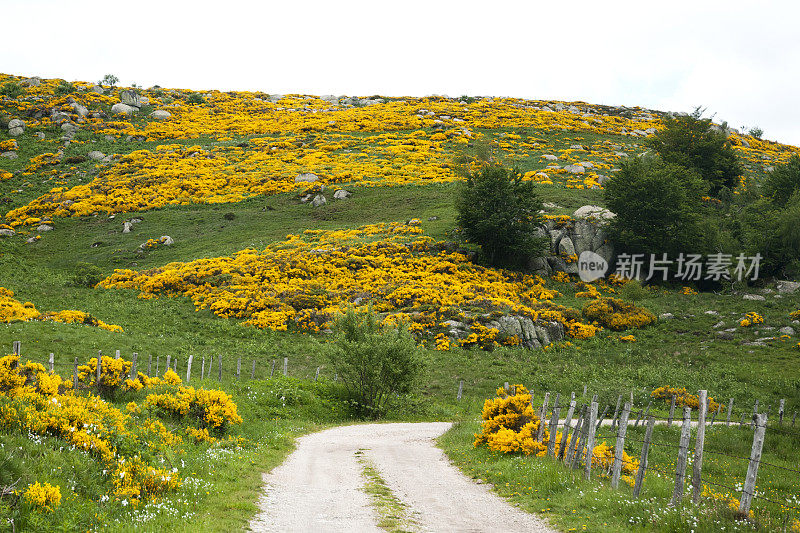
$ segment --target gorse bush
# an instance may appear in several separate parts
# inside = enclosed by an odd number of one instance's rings
[[[516,170],[508,169],[499,164],[480,164],[478,171],[470,172],[456,200],[457,220],[466,241],[480,246],[482,255],[490,265],[508,267],[526,267],[531,259],[544,253],[545,239],[536,235],[541,218],[542,203],[535,191],[533,183],[522,181],[522,175]]]
[[[93,264],[85,262],[80,262],[75,265],[75,267],[73,275],[70,281],[73,286],[80,287],[85,287],[92,288],[105,278],[105,277],[101,269],[97,266]]]
[[[398,395],[410,393],[423,367],[422,358],[414,340],[403,326],[395,329],[379,321],[379,317],[372,310],[357,312],[351,308],[334,322],[335,341],[329,345],[326,352],[329,363],[348,393],[356,415],[365,418],[378,418],[385,413],[388,403]]]
[[[582,311],[584,316],[590,320],[598,322],[602,326],[615,330],[622,330],[632,328],[640,328],[654,323],[656,320],[655,316],[648,310],[623,301],[615,298],[606,298],[604,297],[588,302],[584,307]]]

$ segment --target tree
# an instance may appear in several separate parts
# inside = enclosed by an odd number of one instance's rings
[[[356,312],[351,308],[343,315],[336,319],[334,326],[336,339],[326,352],[328,360],[354,402],[355,411],[359,416],[367,418],[378,418],[385,412],[387,404],[394,396],[410,392],[423,367],[421,356],[414,340],[405,328],[394,329],[381,323],[378,316],[370,309],[365,312]]]
[[[703,180],[707,182],[710,193],[716,197],[725,188],[732,191],[738,183],[738,177],[743,173],[743,168],[724,132],[715,129],[710,118],[702,118],[702,109],[698,107],[692,114],[673,117],[663,120],[664,128],[650,138],[649,143],[666,163],[679,165],[697,172]]]
[[[781,165],[777,165],[772,172],[765,177],[762,186],[764,195],[770,198],[779,206],[784,207],[795,192],[800,189],[800,157],[796,154],[791,157],[787,163]]]
[[[106,74],[98,84],[102,86],[106,86],[113,87],[117,84],[119,80],[118,77],[112,74]]]
[[[703,253],[708,247],[708,236],[703,226],[701,198],[707,187],[696,172],[681,166],[664,162],[659,157],[631,158],[622,164],[621,171],[606,183],[604,194],[607,207],[617,215],[608,226],[611,238],[622,250],[633,253],[658,254],[667,253],[669,258],[681,253]]]
[[[543,253],[546,239],[537,235],[541,218],[542,203],[536,193],[532,182],[525,182],[518,171],[508,169],[499,164],[486,163],[476,172],[468,173],[456,201],[457,221],[467,241],[480,246],[483,257],[491,265],[509,267],[525,267],[531,258],[539,256]]]

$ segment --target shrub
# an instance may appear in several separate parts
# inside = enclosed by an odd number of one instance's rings
[[[61,96],[69,94],[74,93],[76,90],[75,86],[71,83],[62,80],[59,84],[55,89],[55,96]]]
[[[632,279],[624,284],[619,290],[619,294],[623,299],[631,301],[637,301],[649,297],[650,293],[648,289],[642,285],[642,283],[637,279]]]
[[[800,273],[800,189],[781,206],[771,199],[757,199],[746,205],[736,218],[738,236],[750,257],[758,253],[762,255],[759,276],[777,275],[792,277]]]
[[[674,164],[665,163],[657,157],[631,158],[621,165],[621,171],[606,183],[604,194],[606,205],[617,215],[608,226],[610,238],[622,249],[633,253],[656,254],[660,257],[664,252],[673,257],[682,252],[701,253],[709,248],[707,231],[701,214],[703,207],[701,198],[706,189],[701,179],[696,172]]]
[[[99,85],[104,86],[113,87],[119,82],[119,78],[112,74],[106,74],[98,83]]]
[[[785,206],[793,194],[800,189],[800,156],[794,154],[787,163],[775,167],[774,171],[768,174],[763,180],[762,187],[764,195],[772,199],[775,204],[781,207]]]
[[[201,94],[197,93],[192,93],[186,100],[188,104],[200,104],[205,103],[205,99],[204,98]]]
[[[699,397],[688,392],[686,388],[674,388],[667,386],[662,386],[651,392],[651,397],[657,399],[664,399],[666,402],[671,403],[673,395],[676,399],[676,406],[683,407],[688,407],[695,409],[699,409]],[[717,402],[711,397],[708,397],[708,412],[716,412],[720,407],[724,409],[725,405]]]
[[[20,83],[16,81],[8,81],[0,87],[0,95],[6,96],[12,99],[19,98],[24,93],[24,89]]]
[[[483,164],[478,171],[470,173],[456,200],[457,221],[467,241],[480,246],[482,255],[489,264],[497,266],[514,267],[528,266],[529,260],[544,253],[545,239],[537,236],[538,226],[541,219],[539,212],[542,208],[542,204],[536,193],[532,182],[523,182],[518,170],[510,170],[498,164]]]
[[[71,281],[71,285],[78,287],[86,287],[93,288],[98,283],[103,280],[105,276],[100,268],[93,264],[84,262],[80,262],[76,264]]]
[[[722,131],[716,130],[710,118],[701,118],[703,110],[699,107],[691,114],[678,116],[663,120],[664,128],[650,138],[649,143],[665,162],[691,169],[698,173],[708,185],[712,195],[718,195],[723,188],[732,189],[737,185],[739,176],[743,173],[743,168],[727,138],[724,125]]]
[[[353,403],[356,414],[361,417],[378,418],[384,413],[389,402],[395,395],[410,393],[423,367],[422,359],[415,342],[406,329],[402,327],[395,329],[383,324],[371,309],[365,312],[356,312],[351,308],[335,320],[334,327],[337,337],[325,353],[333,369],[338,375]]]
[[[761,138],[763,134],[763,129],[757,126],[754,127],[749,129],[748,134],[749,135],[755,138],[760,139],[762,139]]]
[[[600,298],[587,303],[583,308],[582,312],[584,316],[590,320],[595,321],[605,327],[615,330],[621,330],[631,328],[639,328],[652,324],[656,319],[654,315],[645,308],[637,307],[630,303],[625,302],[620,299],[610,298]]]

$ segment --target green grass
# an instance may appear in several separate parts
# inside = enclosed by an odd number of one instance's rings
[[[415,522],[408,514],[408,507],[396,497],[370,461],[364,458],[362,450],[358,450],[356,454],[362,469],[362,474],[366,481],[363,489],[369,496],[373,506],[379,516],[377,526],[388,532],[395,533],[402,533],[414,530]]]
[[[781,512],[780,507],[763,500],[754,500],[755,519],[751,521],[738,520],[735,513],[727,507],[727,502],[705,498],[698,507],[690,504],[691,486],[685,486],[683,505],[673,509],[667,508],[674,486],[674,463],[677,450],[660,446],[651,446],[650,465],[639,500],[632,497],[632,489],[623,482],[618,490],[611,489],[607,478],[598,478],[599,472],[595,468],[591,481],[584,480],[582,469],[573,471],[552,459],[491,452],[485,447],[473,448],[473,434],[479,432],[479,424],[473,421],[457,424],[437,441],[450,459],[470,477],[492,485],[496,492],[528,511],[540,514],[563,531],[600,531],[607,532],[640,531],[680,532],[755,531],[775,531],[791,525],[798,516],[797,511]],[[753,432],[747,429],[716,427],[707,430],[705,450],[748,457]],[[706,452],[703,465],[703,480],[731,486],[743,481],[747,468],[747,460],[736,460]],[[798,493],[798,482],[775,467],[762,466],[759,472],[758,490],[772,498],[783,498]],[[799,436],[780,436],[774,431],[765,445],[763,461],[797,468],[788,451],[797,449]],[[652,442],[660,444],[677,444],[679,429],[656,426]],[[630,428],[625,448],[628,453],[639,458],[641,447],[643,432],[641,428]],[[608,428],[602,428],[598,442],[606,441],[612,444]],[[716,487],[709,486],[716,492],[726,492]]]

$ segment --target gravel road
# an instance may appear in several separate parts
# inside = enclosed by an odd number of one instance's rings
[[[264,476],[265,488],[260,503],[261,511],[250,524],[252,531],[287,532],[370,532],[383,531],[376,526],[377,516],[362,488],[365,482],[358,459],[358,450],[376,468],[396,497],[407,505],[419,531],[431,532],[534,533],[553,531],[542,519],[513,507],[486,487],[475,483],[450,464],[443,452],[434,446],[434,440],[450,427],[450,423],[395,423],[343,426],[298,438],[296,449],[283,464]]]

